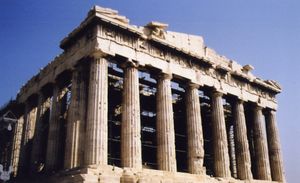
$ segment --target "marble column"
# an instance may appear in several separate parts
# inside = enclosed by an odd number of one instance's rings
[[[83,158],[84,154],[83,152],[84,148],[82,148],[82,144],[84,144],[84,128],[86,116],[86,110],[87,90],[85,73],[82,65],[75,68],[77,70],[74,70],[72,76],[71,97],[71,101],[68,113],[67,126],[66,143],[65,150],[64,169],[71,169],[83,165]]]
[[[24,116],[22,115],[18,120],[15,127],[14,136],[13,144],[12,159],[11,165],[13,166],[13,177],[16,177],[18,175],[19,165],[21,153],[21,145],[23,129],[24,121]]]
[[[24,119],[24,123],[22,139],[21,145],[20,164],[20,169],[22,173],[26,173],[26,175],[29,171],[31,149],[32,147],[32,139],[34,135],[35,124],[36,120],[36,116],[37,110],[35,105],[33,105],[34,101],[33,103],[32,99],[28,99],[25,104]]]
[[[136,64],[132,62],[127,62],[124,66],[124,79],[123,90],[122,113],[122,117],[121,140],[121,161],[123,167],[127,167],[141,169],[142,167],[141,139],[141,129],[140,108],[139,83],[138,70]]]
[[[157,92],[157,99],[156,103],[157,107],[157,160],[159,170],[174,172],[178,171],[177,170],[176,158],[175,145],[175,136],[174,123],[173,112],[172,101],[171,84],[171,80],[172,76],[167,74],[161,74],[158,79]]]
[[[264,119],[263,120],[264,117],[262,111],[262,107],[258,106],[254,106],[254,118],[253,122],[254,122],[253,126],[254,136],[254,142],[256,165],[256,175],[257,179],[264,180],[271,180],[271,177],[269,159],[267,145],[267,140],[265,134],[263,125]]]
[[[235,149],[237,165],[237,178],[243,180],[250,180],[254,177],[252,177],[251,166],[251,160],[248,141],[247,136],[247,131],[245,115],[243,101],[238,99],[234,102],[233,107],[234,125],[235,133],[234,131],[235,137]]]
[[[22,132],[23,130],[21,137],[20,154],[18,169],[20,173],[19,172],[19,176],[22,175],[26,166],[26,162],[28,159],[28,157],[26,157],[27,145],[28,141],[26,136],[27,136],[26,130],[27,132],[28,121],[27,119],[29,118],[30,106],[27,100],[24,104],[24,113],[23,120],[21,119],[23,122],[23,127]]]
[[[228,147],[225,119],[224,112],[223,104],[222,93],[215,91],[212,94],[212,99],[211,97],[212,103],[211,109],[212,111],[212,121],[213,137],[214,159],[214,172],[216,177],[231,177],[230,169],[230,165]]]
[[[60,162],[59,161],[59,155],[61,148],[61,143],[60,139],[61,135],[61,119],[62,99],[63,97],[67,91],[66,89],[61,89],[58,85],[54,85],[53,94],[50,113],[49,127],[48,138],[47,148],[46,157],[46,165],[45,167],[46,171],[50,171],[57,170],[59,167]]]
[[[44,105],[45,99],[44,95],[41,90],[38,94],[38,98],[37,113],[36,117],[35,134],[33,139],[33,143],[32,148],[30,162],[30,172],[32,173],[36,173],[38,167],[41,162],[41,154],[42,150],[41,137],[41,131],[43,119],[42,119],[44,111]]]
[[[283,167],[283,163],[280,143],[279,136],[276,119],[276,112],[273,110],[268,110],[266,116],[266,129],[267,133],[268,145],[269,154],[272,179],[274,181],[285,182],[285,179]]]
[[[85,156],[84,165],[93,165],[97,164],[99,165],[103,165],[107,164],[108,158],[107,159],[108,153],[108,64],[106,58],[99,56],[92,58],[90,65],[90,74],[88,96],[88,106],[86,130],[85,149]]]
[[[31,101],[27,101],[27,103],[25,105],[25,124],[26,122],[25,128],[24,139],[24,143],[27,143],[33,139],[35,130],[36,119],[37,113],[37,109],[36,105],[32,104],[35,102]]]
[[[188,155],[188,167],[189,173],[195,174],[199,174],[203,173],[204,150],[203,134],[202,127],[201,110],[200,106],[200,102],[198,92],[198,85],[190,83],[187,87],[186,90],[186,101],[187,121]]]

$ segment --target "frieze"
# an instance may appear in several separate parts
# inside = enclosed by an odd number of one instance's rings
[[[98,32],[97,36],[101,37],[102,38],[114,41],[122,45],[124,45],[128,46],[132,48],[136,48],[136,45],[138,45],[138,38],[131,35],[126,34],[122,33],[120,28],[118,32],[118,30],[111,27],[106,26],[104,25],[100,25],[102,26],[97,26]]]
[[[143,50],[148,50],[148,45],[146,40],[141,38],[139,38],[137,43],[137,47],[135,48]]]
[[[194,55],[190,50],[186,50],[176,44],[169,43],[167,39],[169,33],[166,29],[168,25],[163,23],[157,22],[151,22],[144,27],[139,27],[132,25],[130,25],[127,18],[123,16],[118,15],[117,12],[106,9],[99,9],[95,9],[89,13],[88,18],[64,40],[66,46],[68,42],[72,42],[76,36],[81,31],[87,26],[91,24],[96,19],[98,24],[100,22],[101,27],[109,27],[109,30],[102,30],[102,32],[108,32],[99,34],[101,38],[109,39],[122,45],[126,45],[136,50],[141,51],[155,57],[160,58],[167,55],[164,52],[157,50],[151,46],[146,46],[147,42],[152,41],[157,44],[164,45],[167,49],[171,49],[175,50],[184,54],[188,57],[193,57]],[[227,58],[216,53],[213,49],[209,48],[204,45],[204,56],[208,58],[204,59],[198,57],[201,55],[195,56],[198,58],[194,61],[202,60],[200,62],[204,63],[209,59],[208,65],[212,62],[217,65],[219,64],[231,67],[233,61]],[[278,93],[282,90],[276,83],[264,81],[259,83],[262,87],[273,92]],[[233,68],[231,68],[231,72],[236,71],[241,74],[242,74],[244,68],[235,63]],[[189,59],[185,63],[185,60],[181,60],[175,59],[178,64],[191,67]],[[190,36],[186,34],[182,34],[182,35]],[[163,59],[169,61],[171,59]],[[251,80],[249,82],[257,82]],[[143,38],[140,41],[139,38]]]
[[[150,55],[154,55],[156,57],[161,59],[166,60],[165,58],[165,54],[166,55],[162,49],[158,48],[157,47],[152,44],[154,43],[150,43],[149,45],[148,43],[148,53],[150,53]],[[170,54],[171,58],[170,60],[172,60],[172,56],[174,56]],[[180,58],[176,59],[179,60],[179,59]]]
[[[245,85],[246,87],[247,83],[240,81],[242,80],[236,79],[234,76],[233,78],[231,74],[230,79],[229,85],[230,84],[233,86],[241,88],[246,88]]]

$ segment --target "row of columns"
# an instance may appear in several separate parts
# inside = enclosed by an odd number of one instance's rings
[[[87,165],[106,165],[108,161],[108,115],[108,63],[104,56],[98,55],[90,62],[89,85],[85,82],[84,70],[76,69],[73,74],[72,81],[72,97],[68,117],[64,167],[67,169]],[[123,64],[124,72],[121,138],[121,158],[122,166],[127,167],[141,169],[142,165],[141,124],[140,109],[138,65],[130,60]],[[285,181],[283,171],[279,140],[274,111],[269,112],[266,121],[268,142],[263,133],[263,119],[262,108],[256,107],[254,111],[254,136],[257,177],[263,180]],[[172,102],[171,83],[172,75],[163,73],[158,76],[157,93],[157,160],[159,169],[167,171],[176,172],[175,135]],[[198,85],[190,83],[186,89],[187,126],[188,144],[188,168],[190,173],[199,174],[203,172],[204,149],[200,103],[198,93]],[[211,98],[213,143],[214,155],[214,172],[216,177],[231,177],[228,148],[222,93],[214,91]],[[251,162],[243,101],[237,99],[233,106],[237,168],[238,178],[243,180],[252,179]],[[46,170],[54,170],[58,164],[59,142],[60,131],[59,122],[61,106],[61,98],[66,92],[56,85],[53,92],[46,160]],[[42,97],[38,101],[38,117],[42,110]],[[33,154],[33,158],[37,155]]]

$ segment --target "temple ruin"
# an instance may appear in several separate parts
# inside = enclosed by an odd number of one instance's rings
[[[251,65],[241,66],[236,62],[218,54],[212,49],[205,46],[202,36],[167,31],[168,25],[160,22],[151,22],[141,27],[129,24],[129,20],[114,10],[95,6],[90,10],[86,19],[61,42],[62,53],[28,81],[20,90],[16,98],[1,109],[0,114],[12,114],[17,117],[17,122],[12,124],[12,130],[1,129],[0,134],[0,163],[5,171],[12,167],[12,178],[18,182],[91,183],[200,183],[206,182],[239,183],[285,182],[282,158],[276,119],[277,102],[275,96],[282,91],[276,81],[259,79],[250,72],[254,69]]]

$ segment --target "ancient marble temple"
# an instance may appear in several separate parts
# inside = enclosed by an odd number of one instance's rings
[[[259,79],[250,72],[254,69],[251,65],[241,66],[236,62],[218,54],[212,49],[205,46],[202,37],[175,32],[167,31],[167,23],[151,22],[141,27],[129,24],[129,20],[114,10],[95,6],[89,12],[86,19],[61,42],[62,53],[28,81],[20,90],[15,100],[2,108],[1,114],[11,110],[18,120],[13,126],[10,137],[1,150],[1,163],[6,171],[11,165],[13,169],[12,178],[18,182],[85,183],[206,183],[214,182],[230,183],[254,183],[285,182],[276,117],[277,103],[275,97],[282,90],[275,81]],[[8,136],[8,132],[1,131],[2,135]]]

